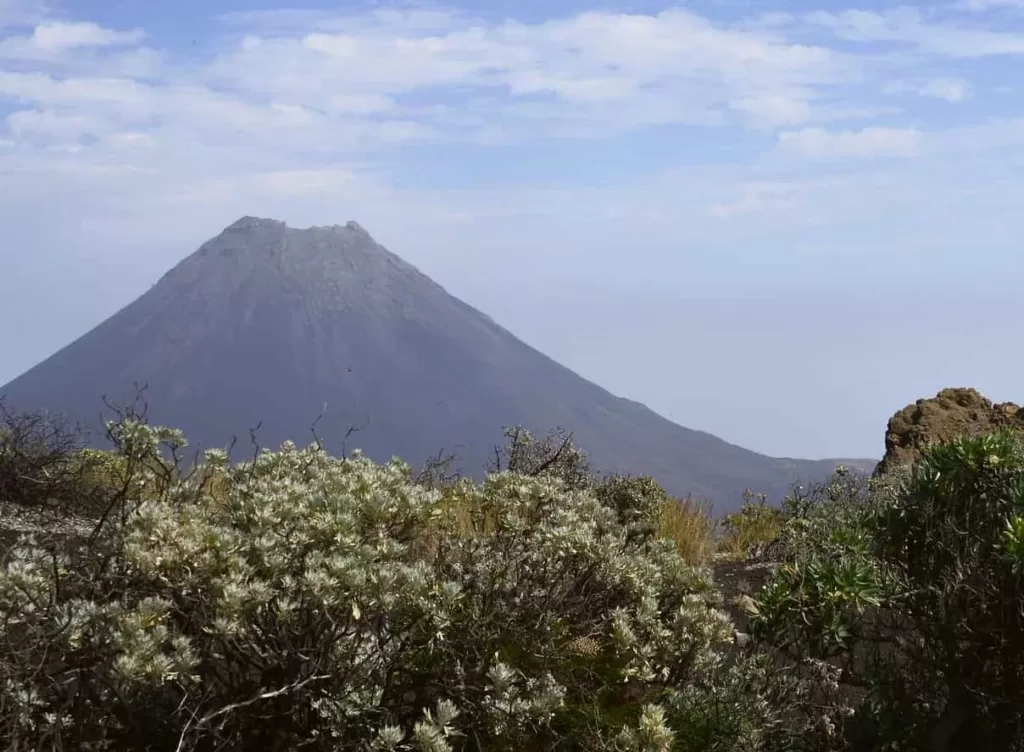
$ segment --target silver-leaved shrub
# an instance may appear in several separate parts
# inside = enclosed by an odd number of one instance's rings
[[[723,655],[733,632],[705,571],[687,564],[668,540],[636,535],[629,522],[585,488],[571,487],[557,477],[498,471],[481,483],[461,479],[434,489],[416,481],[404,463],[377,464],[357,454],[336,459],[316,446],[261,452],[251,461],[231,465],[223,452],[207,452],[198,472],[178,473],[160,447],[183,448],[179,433],[128,421],[111,429],[119,439],[120,467],[137,475],[120,487],[131,490],[86,539],[51,549],[27,537],[14,547],[0,575],[0,733],[10,749],[271,750],[665,750],[738,749],[757,743],[758,725],[737,706],[726,723],[716,719],[744,681]],[[769,712],[746,694],[748,713]]]

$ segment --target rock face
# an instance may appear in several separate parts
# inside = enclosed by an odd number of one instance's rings
[[[692,493],[713,500],[721,513],[739,507],[745,488],[780,498],[794,481],[808,482],[824,477],[837,463],[769,458],[671,422],[636,402],[618,398],[536,351],[381,246],[358,224],[296,229],[274,220],[243,217],[183,260],[147,292],[106,321],[1,389],[18,410],[47,409],[94,424],[103,410],[102,395],[121,402],[134,396],[134,382],[146,384],[150,421],[181,428],[195,447],[224,446],[238,436],[234,457],[251,452],[249,429],[259,424],[258,443],[272,447],[289,438],[303,445],[312,439],[311,426],[329,452],[362,448],[368,456],[383,461],[396,454],[414,465],[442,451],[457,451],[463,470],[479,475],[506,425],[521,424],[540,434],[559,426],[573,432],[598,470],[652,475],[674,494]]]
[[[897,467],[911,463],[917,458],[924,447],[931,443],[950,440],[963,436],[977,435],[1008,428],[1024,430],[1024,409],[1012,403],[994,404],[972,388],[946,388],[934,398],[920,400],[895,413],[888,423],[885,440],[886,453],[874,472],[881,474]]]

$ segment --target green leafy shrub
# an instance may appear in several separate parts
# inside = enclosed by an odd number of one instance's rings
[[[911,470],[876,480],[851,495],[838,486],[830,499],[794,503],[784,534],[786,562],[757,602],[756,635],[796,655],[828,660],[843,670],[849,687],[861,690],[858,717],[849,734],[874,749],[1024,749],[1024,583],[1016,534],[1024,508],[1024,448],[1018,435],[999,434],[964,439],[928,448]]]
[[[1014,534],[1024,513],[1024,444],[1018,434],[1002,433],[937,445],[923,455],[903,489],[902,503],[884,508],[877,524],[880,556],[897,570],[900,579],[899,608],[917,639],[901,647],[909,666],[927,668],[927,673],[896,676],[896,689],[928,707],[923,716],[939,719],[928,735],[931,743],[956,748],[973,745],[994,749],[1024,748],[1024,579],[1021,575],[1022,558]]]
[[[91,542],[47,551],[28,538],[15,548],[0,577],[0,733],[13,749],[267,750],[316,749],[455,749],[732,750],[758,744],[762,696],[738,693],[753,674],[732,668],[718,648],[729,643],[732,628],[704,571],[686,564],[671,541],[637,535],[614,506],[556,477],[499,471],[480,484],[458,479],[435,490],[415,481],[409,468],[397,461],[381,466],[358,455],[336,459],[315,447],[299,450],[291,444],[230,467],[223,452],[208,452],[198,473],[181,473],[161,447],[184,448],[180,433],[128,421],[112,427],[121,463],[133,469],[130,483],[153,490],[139,498],[121,497]],[[447,509],[469,510],[454,530]],[[618,480],[604,490],[627,488]]]

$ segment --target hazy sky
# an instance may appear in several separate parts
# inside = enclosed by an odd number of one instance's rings
[[[973,385],[994,399],[1023,401],[1024,241],[1024,0],[966,0],[932,4],[719,1],[688,3],[539,0],[402,5],[259,0],[81,0],[43,4],[30,0],[0,2],[0,385],[80,335],[148,288],[172,265],[243,214],[268,216],[300,226],[358,221],[382,243],[538,348],[618,394],[639,400],[679,422],[769,454],[811,457],[881,455],[885,422],[894,409],[946,386]]]

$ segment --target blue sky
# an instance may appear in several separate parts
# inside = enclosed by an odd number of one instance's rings
[[[154,2],[0,0],[0,319],[8,322],[0,368],[1,384],[80,335],[148,288],[164,271],[240,215],[270,216],[300,226],[358,221],[381,242],[548,354],[618,394],[642,401],[681,423],[776,456],[879,456],[887,417],[898,407],[947,386],[973,385],[994,399],[1024,401],[1020,387],[1024,210],[1024,0],[960,0],[931,4],[804,2],[494,2],[390,4],[250,0]]]

